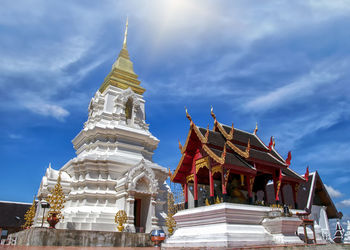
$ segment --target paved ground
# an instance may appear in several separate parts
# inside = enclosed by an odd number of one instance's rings
[[[46,250],[50,249],[57,250],[91,250],[95,249],[104,250],[130,250],[134,249],[139,250],[160,250],[160,248],[152,247],[135,247],[137,248],[131,247],[84,247],[62,246],[16,246],[0,245],[0,250],[37,250],[35,249],[42,250]],[[263,250],[341,250],[345,249],[350,250],[350,244],[345,244],[341,245],[337,244],[328,244],[326,245],[315,245],[293,246],[283,246],[263,247],[259,246],[253,247],[236,248],[234,249],[248,250],[246,249]],[[210,249],[215,250],[222,250],[219,248],[190,248],[190,250]],[[172,250],[176,249],[177,250],[183,250],[186,248],[171,248]]]
[[[9,250],[37,250],[35,249],[42,250],[46,250],[50,249],[57,250],[89,250],[98,249],[96,248],[103,250],[131,250],[135,249],[140,250],[158,250],[161,248],[151,247],[136,247],[138,248],[130,247],[83,247],[63,246],[16,246],[0,245],[0,250],[6,249]]]

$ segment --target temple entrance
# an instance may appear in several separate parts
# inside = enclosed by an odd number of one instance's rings
[[[139,230],[141,226],[140,225],[141,219],[140,221],[141,217],[141,199],[135,199],[134,206],[134,224],[136,231],[137,232],[141,231]]]
[[[134,207],[134,224],[136,232],[143,233],[147,232],[148,228],[148,218],[149,213],[150,199],[147,195],[143,197],[139,197],[135,198]]]

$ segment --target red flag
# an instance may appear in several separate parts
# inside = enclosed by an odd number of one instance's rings
[[[271,135],[270,141],[268,147],[271,152],[272,149],[273,141],[273,137]]]
[[[309,167],[307,166],[306,172],[304,176],[305,180],[308,181],[309,175]]]
[[[285,161],[288,166],[289,167],[291,163],[291,157],[292,159],[291,152],[290,150],[288,153],[287,159]]]

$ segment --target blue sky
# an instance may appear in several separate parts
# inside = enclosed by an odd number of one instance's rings
[[[333,0],[263,1],[68,1],[5,1],[1,1],[0,16],[0,137],[1,167],[0,200],[31,201],[36,192],[49,161],[56,170],[76,155],[70,141],[78,134],[87,118],[89,101],[101,84],[108,73],[122,46],[125,20],[129,15],[129,28],[128,47],[135,70],[147,91],[145,93],[147,118],[151,132],[161,140],[153,160],[166,167],[175,168],[180,158],[178,138],[183,144],[190,125],[183,110],[186,105],[196,124],[202,126],[213,125],[210,109],[211,104],[220,122],[228,124],[234,123],[237,128],[253,131],[257,121],[259,126],[258,134],[266,144],[272,134],[276,139],[276,149],[286,158],[288,150],[292,151],[292,168],[303,175],[308,164],[311,172],[317,170],[328,187],[338,208],[349,218],[350,212],[350,169],[348,165],[350,158],[350,28],[350,1]]]

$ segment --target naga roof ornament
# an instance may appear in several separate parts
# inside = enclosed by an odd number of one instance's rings
[[[193,122],[192,119],[188,112],[187,108],[185,106],[186,116],[189,120],[192,126]]]
[[[180,140],[178,140],[180,152],[182,152],[183,146],[181,144]]]
[[[258,130],[258,123],[256,121],[256,126],[254,130],[254,134],[256,135]]]

